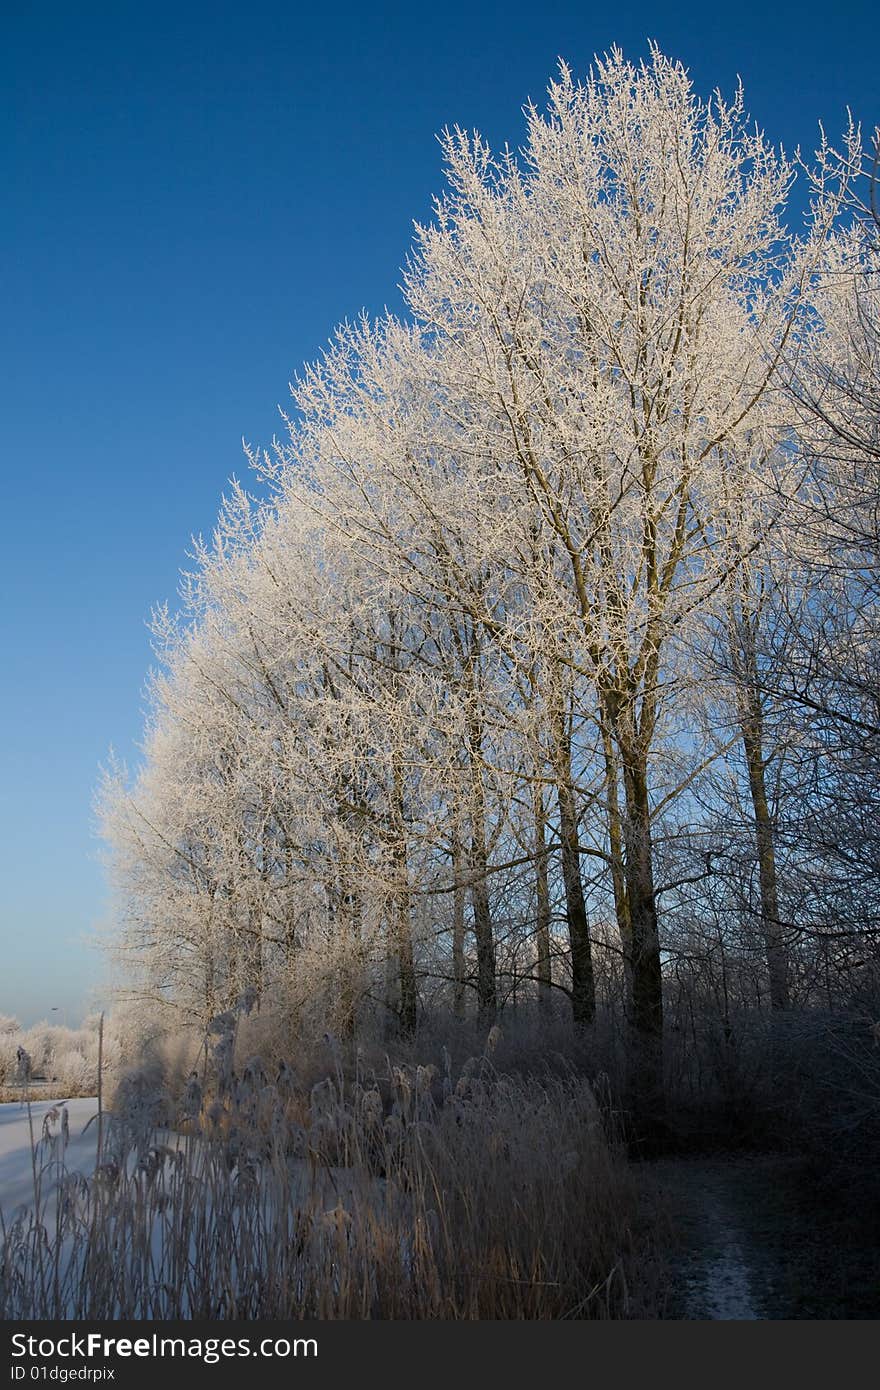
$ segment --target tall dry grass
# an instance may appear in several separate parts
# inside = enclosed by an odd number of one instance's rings
[[[341,1067],[307,1090],[284,1062],[270,1080],[259,1057],[234,1070],[236,1018],[219,1019],[199,1072],[193,1072],[176,1105],[151,1078],[122,1089],[104,1140],[103,1162],[90,1179],[66,1171],[64,1133],[49,1134],[35,1144],[35,1205],[4,1223],[0,1256],[0,1315],[4,1318],[146,1319],[367,1318],[601,1318],[649,1315],[637,1192],[619,1145],[608,1136],[588,1082],[573,1072],[540,1077],[500,1073],[488,1049],[459,1068],[407,1065],[345,1075]]]

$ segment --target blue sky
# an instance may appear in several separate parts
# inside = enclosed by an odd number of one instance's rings
[[[54,1009],[75,1022],[94,999],[104,969],[93,939],[107,907],[90,810],[97,769],[111,747],[136,762],[150,649],[145,623],[154,602],[173,598],[192,532],[209,531],[228,478],[246,472],[240,441],[269,442],[292,375],[319,351],[341,318],[400,304],[397,286],[414,219],[425,219],[442,182],[436,132],[448,122],[477,128],[495,144],[523,138],[522,103],[542,96],[560,54],[579,71],[614,42],[638,58],[651,38],[688,65],[702,93],[743,80],[750,111],[774,141],[813,148],[820,117],[837,134],[848,104],[870,127],[880,119],[875,67],[880,24],[866,0],[770,5],[518,3],[451,0],[427,11],[410,4],[182,3],[36,3],[4,4],[0,61],[0,170],[5,206],[0,225],[0,383],[3,525],[0,711],[0,1009],[30,1022]]]

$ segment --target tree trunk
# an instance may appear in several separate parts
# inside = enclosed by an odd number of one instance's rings
[[[619,802],[619,767],[606,716],[602,712],[601,729],[606,776],[606,810],[608,827],[612,882],[617,924],[626,970],[627,979],[631,987],[631,976],[632,934],[625,874],[623,828]]]
[[[621,745],[626,813],[624,833],[625,849],[626,887],[631,928],[632,984],[631,1018],[634,1042],[633,1100],[638,1119],[650,1123],[661,1118],[663,1111],[663,1019],[662,976],[655,890],[654,885],[650,811],[647,776],[647,760],[643,749],[635,741]]]
[[[249,936],[247,954],[248,959],[245,984],[256,992],[256,1005],[259,1010],[264,988],[264,949],[262,920],[263,922],[262,901],[249,911],[248,918]]]
[[[771,1008],[784,1011],[790,1004],[787,954],[779,914],[774,832],[766,791],[765,766],[763,756],[763,722],[760,709],[754,703],[749,717],[741,719],[741,727],[754,816],[763,934],[768,968]]]
[[[400,1023],[402,1032],[406,1035],[414,1034],[417,1018],[418,998],[414,962],[411,921],[411,908],[408,871],[403,780],[403,774],[399,759],[395,757],[393,765],[393,803],[391,853],[396,885],[392,910],[393,927],[398,960],[400,991]]]
[[[212,893],[211,909],[204,944],[204,1007],[205,1011],[204,1026],[206,1031],[209,1022],[217,1014],[216,982],[215,961],[213,943],[213,925],[212,921],[214,908],[213,897]]]
[[[495,943],[490,910],[488,888],[488,858],[486,845],[485,802],[481,765],[482,743],[479,725],[475,717],[468,720],[471,780],[471,849],[470,858],[471,892],[477,960],[478,1019],[482,1025],[494,1023],[497,1010]]]
[[[558,708],[551,713],[551,728],[560,820],[561,861],[572,966],[572,1009],[575,1026],[581,1027],[591,1024],[595,1016],[595,988],[589,928],[581,877],[577,814],[571,775],[571,755],[570,740],[562,710]]]
[[[456,1018],[465,1018],[465,917],[464,856],[460,835],[457,828],[453,835],[452,858],[454,882],[453,897],[453,938],[452,942],[453,958],[453,1010]]]
[[[550,1005],[552,990],[550,925],[550,902],[548,860],[546,842],[546,818],[543,788],[537,779],[534,785],[536,887],[536,921],[535,925],[538,987],[538,1002],[544,1010]]]
[[[409,1037],[416,1029],[418,1003],[410,915],[410,898],[408,886],[404,886],[397,895],[395,919],[400,987],[400,1019],[402,1032]],[[405,875],[406,870],[404,853],[402,870]]]
[[[774,830],[767,797],[764,754],[764,724],[757,650],[757,639],[761,608],[761,595],[756,593],[750,570],[743,564],[738,575],[740,595],[731,594],[728,613],[731,657],[740,727],[748,776],[754,819],[756,851],[758,865],[762,928],[768,970],[771,1006],[775,1010],[786,1010],[790,1003],[787,954],[779,914]]]
[[[360,900],[353,888],[354,875],[352,866],[344,862],[341,867],[341,881],[337,920],[341,953],[340,1028],[342,1037],[351,1040],[356,1036],[359,1001],[362,987],[361,972],[361,921]]]
[[[482,816],[479,815],[473,830],[471,848],[471,872],[472,876],[471,897],[477,958],[478,1017],[481,1024],[490,1024],[494,1021],[497,1009],[495,945],[490,910],[487,877],[487,859]]]

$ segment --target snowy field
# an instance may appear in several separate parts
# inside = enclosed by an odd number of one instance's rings
[[[20,1102],[0,1104],[0,1212],[7,1223],[20,1207],[33,1205],[33,1179],[31,1133],[27,1105]],[[36,1101],[31,1104],[34,1141],[40,1142],[45,1130],[54,1136],[60,1133],[63,1107],[68,1111],[69,1140],[64,1157],[67,1170],[90,1175],[94,1165],[97,1141],[97,1100],[93,1098],[77,1098],[72,1100]],[[55,1185],[52,1173],[52,1164],[43,1171],[42,1190],[46,1197]],[[41,1151],[41,1162],[45,1165],[49,1150],[47,1145]],[[52,1117],[53,1110],[57,1115],[57,1120]]]

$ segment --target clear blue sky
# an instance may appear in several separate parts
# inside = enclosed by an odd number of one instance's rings
[[[97,768],[111,746],[136,761],[150,648],[145,622],[154,602],[173,598],[192,532],[209,531],[228,477],[245,472],[240,441],[269,442],[293,372],[318,353],[339,319],[400,304],[397,286],[414,219],[424,219],[442,180],[435,134],[447,122],[478,128],[495,144],[522,140],[522,102],[541,98],[560,54],[582,72],[593,54],[619,42],[629,56],[643,56],[650,36],[690,67],[700,91],[731,89],[740,73],[752,113],[774,141],[813,148],[819,118],[837,134],[848,103],[869,126],[880,120],[876,67],[880,25],[868,0],[846,0],[821,8],[808,3],[674,4],[450,0],[438,6],[269,3],[37,3],[5,1],[0,49],[0,168],[5,205],[0,223],[0,387],[3,511],[0,719],[0,1009],[30,1022],[57,1007],[72,1022],[81,1016],[104,967],[90,940],[107,907],[90,812]]]

